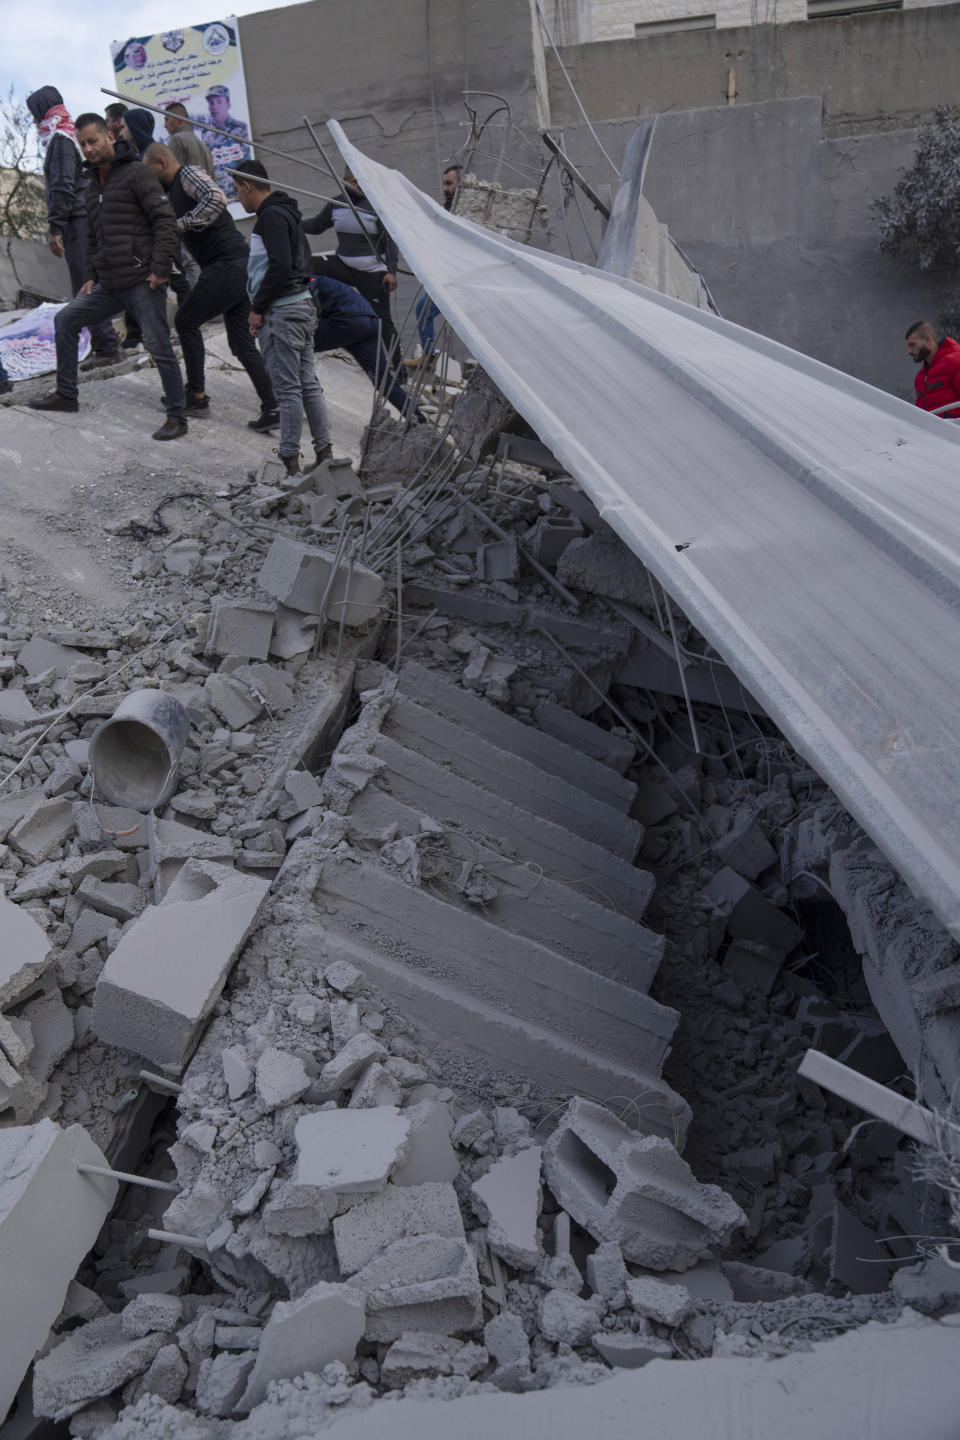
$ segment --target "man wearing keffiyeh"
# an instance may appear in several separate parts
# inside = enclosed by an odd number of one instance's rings
[[[87,214],[84,195],[86,181],[82,171],[83,160],[75,139],[73,122],[63,103],[61,93],[53,86],[44,86],[28,95],[26,103],[36,123],[44,157],[44,181],[48,214],[49,248],[54,255],[65,258],[70,274],[71,293],[75,296],[83,283],[87,235]],[[105,321],[93,327],[91,333],[94,354],[85,366],[114,363],[121,353],[112,323]]]

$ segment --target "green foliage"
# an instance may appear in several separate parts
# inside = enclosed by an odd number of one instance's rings
[[[46,238],[46,209],[43,184],[39,174],[42,164],[34,121],[24,102],[17,99],[12,86],[7,96],[0,98],[0,235],[17,238],[42,239]]]

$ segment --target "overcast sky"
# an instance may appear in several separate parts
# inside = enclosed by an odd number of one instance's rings
[[[110,42],[223,18],[281,7],[297,0],[238,0],[220,10],[202,0],[102,0],[90,6],[82,0],[0,0],[0,88],[5,96],[12,84],[19,99],[44,84],[54,84],[64,96],[65,104],[73,117],[85,110],[101,111],[109,99],[100,93],[100,86],[114,87],[110,55]]]

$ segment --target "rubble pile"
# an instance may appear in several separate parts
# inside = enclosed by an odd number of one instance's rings
[[[795,1073],[809,1046],[908,1094],[904,1056],[944,1095],[953,1081],[952,946],[741,686],[538,442],[508,432],[495,396],[447,371],[431,388],[438,427],[403,428],[375,415],[360,475],[340,461],[289,481],[275,461],[212,508],[174,495],[137,531],[132,570],[145,598],[135,624],[0,626],[0,1256],[23,1256],[0,1293],[0,1318],[23,1331],[0,1365],[0,1403],[91,1437],[291,1436],[379,1402],[588,1385],[655,1360],[786,1355],[846,1328],[960,1309],[957,1272],[916,1238],[944,1234],[943,1200],[916,1179],[900,1133],[863,1117]],[[164,795],[147,814],[96,784],[99,731],[129,691],[159,692],[185,708],[190,733],[173,776],[149,756]],[[45,1194],[82,1194],[38,1271]],[[907,956],[913,1006],[895,995],[891,949]]]

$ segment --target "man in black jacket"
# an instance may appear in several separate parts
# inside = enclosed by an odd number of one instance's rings
[[[44,156],[43,170],[48,220],[48,246],[57,258],[65,258],[69,272],[72,295],[76,295],[83,284],[87,237],[87,215],[83,196],[85,181],[82,171],[83,160],[74,136],[74,125],[64,105],[60,92],[54,86],[44,86],[28,95],[26,103],[36,123]],[[110,321],[103,321],[90,329],[94,355],[85,364],[85,368],[114,363],[121,355],[116,333]]]
[[[319,463],[332,456],[328,417],[323,392],[316,375],[313,346],[316,312],[308,287],[311,257],[296,201],[282,191],[272,191],[262,163],[248,160],[243,167],[244,180],[236,174],[237,197],[246,212],[257,216],[251,237],[247,288],[252,307],[249,319],[250,335],[259,335],[262,351],[278,401],[281,435],[278,452],[290,476],[299,473],[302,415],[305,410]]]
[[[78,296],[56,315],[57,389],[28,403],[35,409],[77,412],[77,343],[81,329],[130,309],[141,324],[146,344],[163,381],[167,420],[152,436],[161,441],[187,434],[183,377],[172,347],[166,317],[165,290],[178,243],[175,215],[156,178],[122,141],[114,142],[102,117],[88,112],[77,119],[76,134],[89,178],[86,193],[89,243],[86,258],[85,281]]]
[[[261,415],[248,423],[252,429],[267,431],[280,425],[277,403],[264,361],[249,330],[250,303],[246,292],[248,245],[228,212],[226,197],[204,169],[182,164],[168,146],[154,142],[145,153],[144,159],[166,192],[177,219],[177,229],[183,243],[200,269],[199,278],[179,305],[174,323],[181,341],[186,377],[186,414],[201,414],[210,408],[205,389],[205,352],[201,326],[219,315],[223,317],[229,348],[245,369],[260,399]]]

